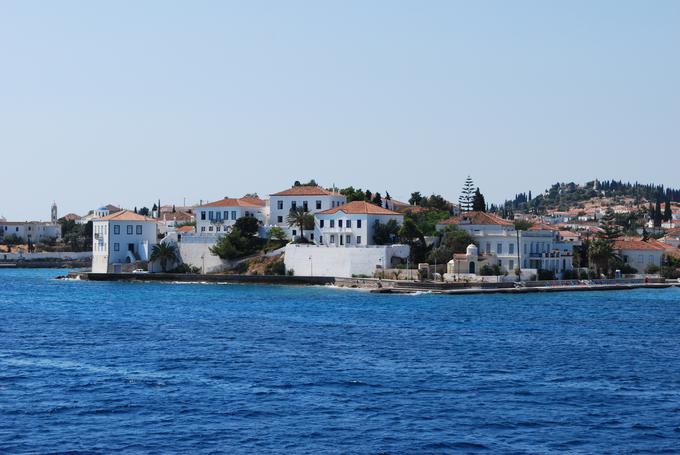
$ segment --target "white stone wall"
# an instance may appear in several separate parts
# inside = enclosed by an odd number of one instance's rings
[[[200,268],[203,273],[211,273],[223,271],[231,266],[230,261],[225,261],[210,252],[210,248],[215,245],[218,237],[214,236],[183,234],[181,240],[177,245],[182,262],[191,266]]]
[[[362,247],[336,247],[309,245],[296,245],[292,244],[285,247],[285,262],[286,270],[292,270],[296,276],[326,276],[349,277],[356,275],[372,276],[378,266],[389,268],[393,257],[407,258],[410,251],[409,245],[397,245]]]
[[[58,224],[39,222],[30,222],[26,223],[20,222],[0,222],[0,237],[13,234],[21,238],[26,242],[29,238],[34,244],[43,240],[52,238],[59,239],[61,238],[61,226]]]
[[[19,253],[0,253],[0,260],[5,260],[9,261],[18,260],[36,260],[49,259],[72,260],[79,260],[91,258],[93,254],[90,250],[85,252],[50,252],[28,253],[21,252]]]

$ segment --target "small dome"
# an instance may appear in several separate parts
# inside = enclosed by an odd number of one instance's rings
[[[109,209],[105,206],[101,207],[100,207],[96,210],[102,211],[106,211]]]
[[[470,244],[466,249],[466,255],[471,256],[477,256],[478,254],[478,249],[476,245],[472,244]]]

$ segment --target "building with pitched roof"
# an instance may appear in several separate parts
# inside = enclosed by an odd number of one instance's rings
[[[143,216],[128,210],[122,210],[93,220],[93,248],[92,271],[96,273],[117,273],[126,272],[145,267],[148,263],[152,249],[158,243],[158,234],[157,223],[155,219]]]
[[[310,239],[319,245],[338,246],[365,246],[374,244],[373,237],[376,224],[385,224],[393,220],[400,226],[403,222],[403,214],[385,208],[375,204],[364,201],[353,201],[316,213],[314,217],[315,221],[314,232]]]
[[[327,190],[319,186],[297,185],[285,190],[270,195],[270,206],[269,225],[277,226],[283,229],[289,237],[295,238],[298,234],[298,228],[289,225],[287,218],[291,211],[301,207],[312,215],[322,211],[335,208],[346,203],[346,197],[338,192]],[[305,232],[307,238],[311,240],[311,236],[314,231]]]
[[[437,229],[442,230],[449,226],[454,226],[469,233],[478,245],[480,254],[490,255],[495,254],[498,259],[498,264],[502,271],[512,274],[519,266],[523,271],[529,269],[537,271],[540,269],[553,271],[559,277],[564,271],[573,270],[573,242],[563,241],[558,228],[550,225],[538,224],[525,231],[516,231],[513,222],[490,213],[471,211],[443,221],[437,224]]]
[[[640,273],[644,273],[647,268],[651,265],[659,267],[662,265],[664,256],[668,245],[652,239],[646,241],[641,239],[632,238],[617,239],[614,243],[614,250],[616,254],[620,256],[624,263],[635,269]]]
[[[225,198],[195,207],[196,225],[196,232],[200,234],[212,234],[219,235],[229,231],[239,217],[253,216],[263,225],[268,224],[268,214],[269,208],[263,199],[251,197],[244,197],[242,198]]]

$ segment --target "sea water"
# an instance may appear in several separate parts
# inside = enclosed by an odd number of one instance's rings
[[[680,289],[486,296],[386,295],[320,287],[58,281],[59,270],[0,269],[0,453],[70,452],[75,453],[458,453],[462,452],[543,453],[553,451],[579,453],[676,452],[680,450]]]

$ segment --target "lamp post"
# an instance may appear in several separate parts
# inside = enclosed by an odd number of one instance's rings
[[[202,274],[205,274],[205,255],[203,254],[201,255],[202,263]]]
[[[311,254],[308,258],[309,259],[310,267],[310,276],[314,276],[313,271],[313,262]]]
[[[519,229],[516,229],[517,243],[517,260],[518,262],[517,267],[518,281],[522,282],[521,277],[521,269],[520,248],[520,233]]]
[[[381,277],[384,278],[384,271],[382,263],[382,257],[378,258],[379,265]]]

